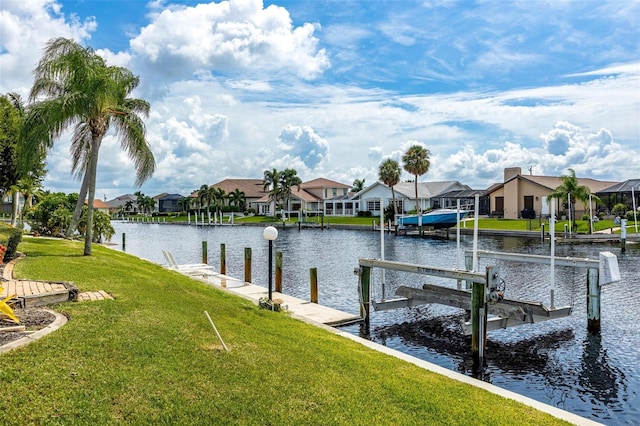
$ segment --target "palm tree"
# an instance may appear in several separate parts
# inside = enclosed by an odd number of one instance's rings
[[[365,180],[364,178],[362,179],[355,179],[353,183],[352,189],[352,192],[357,193],[363,190],[364,188]]]
[[[397,161],[392,159],[388,159],[383,161],[379,167],[379,178],[383,183],[391,188],[392,195],[392,199],[394,215],[394,221],[397,214],[397,206],[395,196],[394,186],[399,183],[401,174],[401,169]]]
[[[208,185],[204,184],[202,184],[198,191],[198,195],[197,195],[201,210],[206,204],[206,206],[208,212],[213,196],[213,191],[211,191]]]
[[[229,204],[237,207],[241,210],[239,211],[243,211],[245,210],[246,200],[246,194],[242,191],[240,191],[237,187],[235,190],[228,195]]]
[[[177,204],[184,212],[188,211],[189,208],[191,203],[191,198],[189,197],[182,197],[177,200]]]
[[[578,200],[584,203],[589,201],[590,190],[587,186],[580,185],[573,169],[569,168],[569,176],[565,175],[561,176],[561,185],[554,189],[547,197],[547,202],[553,199],[558,199],[565,202],[568,202],[568,205],[572,219],[572,229],[576,230],[577,226],[575,215],[575,204]],[[591,195],[592,199],[597,202],[601,200],[595,195]]]
[[[297,175],[297,171],[294,169],[285,169],[280,175],[280,185],[282,197],[287,199],[286,200],[287,209],[290,213],[291,209],[290,202],[292,188],[296,186],[299,191],[301,183],[302,185],[302,181]]]
[[[152,216],[154,207],[155,207],[156,201],[153,197],[149,196],[145,196],[143,200],[143,207],[144,211],[148,211],[150,216],[151,214]]]
[[[145,136],[146,132],[145,126],[139,115],[148,116],[150,107],[147,101],[128,97],[139,84],[139,78],[126,68],[106,65],[105,61],[90,48],[81,46],[72,40],[59,38],[48,41],[43,55],[34,72],[35,78],[29,100],[34,103],[29,107],[24,128],[24,143],[27,162],[35,153],[52,147],[53,141],[61,136],[70,126],[74,128],[71,143],[72,172],[78,177],[82,175],[82,182],[79,199],[69,232],[73,231],[80,216],[85,199],[88,193],[87,223],[85,236],[84,255],[91,255],[93,209],[100,144],[112,126],[120,141],[122,149],[126,151],[133,162],[136,170],[136,183],[138,187],[155,172],[155,160]]]
[[[226,193],[224,189],[220,188],[213,187],[211,190],[212,194],[212,198],[216,207],[216,212],[220,212],[222,210],[222,206],[224,206],[224,203],[227,197],[226,198]]]
[[[140,191],[138,191],[133,194],[136,196],[136,204],[138,212],[144,214],[145,198],[146,198],[145,194]]]
[[[131,200],[127,200],[129,201],[125,202],[124,206],[123,206],[126,212],[129,213],[133,210],[133,201]]]
[[[271,171],[267,170],[264,171],[263,186],[263,190],[269,190],[269,199],[274,202],[274,208],[275,210],[278,199],[280,195],[280,173],[275,168]]]
[[[20,208],[18,203],[22,192],[26,200],[23,212],[29,211],[34,193],[40,188],[42,180],[46,172],[45,161],[45,150],[33,154],[29,162],[24,161],[21,148],[22,144],[20,139],[26,115],[26,108],[20,96],[15,93],[9,93],[0,97],[0,171],[0,194],[9,191],[12,197],[12,210],[11,226],[17,226]]]
[[[421,212],[418,201],[418,177],[428,172],[430,166],[430,162],[429,158],[430,154],[429,150],[420,145],[412,145],[402,157],[402,160],[404,164],[404,170],[415,176],[414,184],[415,184],[416,207],[416,211],[419,215]]]

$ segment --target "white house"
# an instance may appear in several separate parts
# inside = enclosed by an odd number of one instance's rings
[[[391,188],[383,183],[378,181],[359,192],[352,197],[352,200],[359,200],[360,211],[370,211],[372,216],[376,216],[380,214],[380,210],[385,208],[392,203],[392,195]],[[418,182],[418,206],[422,211],[440,207],[439,202],[438,195],[453,191],[472,190],[469,186],[463,184],[458,181],[444,181],[440,182]],[[395,194],[396,203],[399,213],[408,212],[416,209],[416,203],[415,186],[414,182],[400,182],[393,187]]]

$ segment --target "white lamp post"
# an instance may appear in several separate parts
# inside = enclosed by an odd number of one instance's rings
[[[269,241],[269,251],[268,258],[269,256],[268,277],[268,297],[269,301],[272,301],[272,276],[273,254],[273,241],[278,237],[278,232],[276,228],[272,226],[269,226],[264,229],[263,234],[264,238]]]

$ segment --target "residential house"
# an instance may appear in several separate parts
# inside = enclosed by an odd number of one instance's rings
[[[527,209],[537,216],[548,217],[550,213],[550,206],[547,200],[547,196],[558,187],[562,185],[561,177],[550,176],[522,175],[520,166],[504,169],[504,182],[490,187],[487,191],[490,201],[490,215],[513,219],[521,218],[523,210]],[[603,190],[617,183],[586,178],[577,178],[579,185],[588,187],[592,194]],[[577,201],[575,208],[575,213],[578,218],[588,212],[588,204]],[[556,199],[556,211],[558,216],[562,215],[566,201]]]
[[[630,179],[628,180],[617,184],[596,192],[596,195],[602,200],[603,206],[610,213],[614,205],[620,203],[626,204],[630,211],[634,206],[637,210],[640,206],[640,179]]]
[[[132,194],[124,194],[106,202],[109,208],[110,213],[117,213],[122,210],[132,214],[136,214],[139,210],[137,204],[137,197]],[[129,205],[132,207],[129,210],[127,207]],[[127,204],[130,200],[132,203]]]
[[[419,209],[423,211],[442,207],[441,202],[440,194],[446,194],[455,191],[471,191],[470,187],[457,181],[441,181],[439,182],[419,182],[417,202]],[[385,208],[392,203],[392,197],[391,188],[379,180],[356,194],[351,198],[359,201],[359,209],[362,211],[367,211],[376,216],[380,214],[380,210]],[[395,197],[398,214],[416,209],[416,201],[415,186],[414,182],[401,182],[393,186]]]
[[[99,211],[108,214],[110,213],[110,209],[108,204],[104,201],[99,199],[94,199],[93,206],[93,210],[95,211]]]
[[[178,200],[184,197],[180,194],[173,194],[163,193],[153,198],[156,200],[156,205],[153,210],[162,213],[167,213],[178,212],[182,211],[182,206],[178,206]]]
[[[233,193],[237,189],[245,194],[246,208],[249,209],[253,209],[258,213],[260,207],[258,202],[269,192],[264,190],[264,184],[262,179],[225,179],[221,181],[210,186],[210,187],[223,189],[226,195]],[[197,190],[195,194],[197,197]]]
[[[282,210],[288,210],[289,213],[299,211],[312,214],[335,215],[353,215],[357,214],[357,203],[355,208],[353,200],[349,200],[349,190],[352,186],[324,178],[318,178],[302,183],[299,188],[295,186],[291,189],[290,199],[287,206]],[[258,201],[260,214],[269,215],[273,215],[273,201],[266,192],[265,195]]]

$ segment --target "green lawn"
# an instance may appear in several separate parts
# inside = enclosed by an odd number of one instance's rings
[[[71,318],[64,327],[21,349],[1,355],[0,382],[1,390],[0,425],[48,424],[145,424],[332,425],[463,424],[508,425],[521,423],[541,425],[565,424],[553,417],[479,389],[424,370],[283,314],[259,309],[250,302],[135,257],[95,245],[92,257],[82,256],[82,242],[36,238],[25,238],[19,249],[28,256],[17,264],[14,272],[21,278],[73,281],[81,291],[104,290],[114,295],[116,300],[62,304],[54,308]],[[203,311],[208,311],[231,351],[223,352]]]
[[[509,219],[487,218],[479,218],[478,229],[504,230],[527,231],[541,231],[541,223],[544,223],[546,233],[550,230],[548,220],[532,219]],[[331,216],[323,218],[315,217],[311,217],[307,220],[320,223],[323,220],[325,224],[372,226],[374,222],[379,224],[379,217],[352,217]],[[240,224],[245,223],[260,224],[262,223],[267,224],[274,223],[274,218],[266,216],[248,216],[246,217],[236,217],[233,223]],[[619,225],[614,225],[612,220],[603,220],[594,223],[594,231],[616,228]],[[581,234],[587,234],[589,231],[589,223],[585,220],[577,220],[577,232]],[[181,215],[179,216],[161,218],[160,221],[173,222],[187,222],[187,215]],[[569,226],[569,221],[565,220],[557,220],[555,228],[556,233],[562,233],[565,229],[565,225]],[[468,219],[462,224],[461,228],[473,228],[473,219]],[[298,217],[294,216],[285,222],[289,224],[296,224],[298,221]],[[627,225],[633,228],[633,223]],[[224,219],[226,224],[227,218]]]

